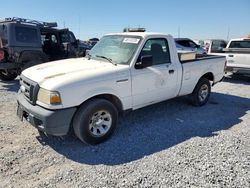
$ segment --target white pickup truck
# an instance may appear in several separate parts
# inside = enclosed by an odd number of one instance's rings
[[[208,54],[215,55],[222,55],[226,57],[227,61],[227,66],[226,70],[230,72],[241,74],[250,74],[250,38],[241,38],[239,39],[234,39],[230,40],[226,47],[227,48],[223,48],[222,49],[223,45],[216,48],[219,50],[209,51]]]
[[[125,111],[133,110],[162,101],[176,97],[190,94],[190,98],[194,105],[200,106],[205,104],[208,100],[211,89],[211,85],[221,81],[224,75],[225,57],[221,56],[209,56],[191,60],[183,60],[183,57],[179,58],[175,45],[174,39],[169,35],[153,33],[136,32],[132,33],[118,33],[105,35],[94,47],[86,58],[77,58],[57,61],[39,65],[30,68],[23,71],[20,77],[20,82],[21,86],[17,96],[18,107],[17,112],[18,116],[22,119],[24,118],[39,130],[51,135],[59,136],[67,134],[72,127],[77,137],[84,142],[90,144],[97,144],[107,139],[113,132],[117,123],[118,115]]]
[[[227,70],[235,73],[244,74],[250,74],[250,38],[245,38],[247,39],[233,39],[229,42],[227,46],[224,50],[226,55],[227,61]]]

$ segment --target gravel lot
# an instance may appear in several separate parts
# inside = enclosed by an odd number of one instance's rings
[[[74,137],[47,137],[38,133],[36,129],[25,122],[21,123],[16,116],[16,92],[19,86],[18,80],[11,82],[0,82],[0,187],[135,187],[239,187],[246,188],[250,186],[250,77],[229,77],[223,82],[213,87],[209,103],[203,107],[193,107],[186,102],[186,98],[180,98],[158,104],[138,110],[120,119],[118,128],[114,136],[106,142],[97,146],[87,146],[83,144]]]

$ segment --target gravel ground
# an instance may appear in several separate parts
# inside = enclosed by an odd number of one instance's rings
[[[25,122],[20,122],[16,115],[16,92],[18,88],[18,81],[8,82],[0,82],[0,187],[135,187],[239,187],[246,188],[250,186],[250,77],[228,77],[224,82],[213,87],[209,103],[202,107],[193,107],[186,102],[186,98],[180,98],[168,101],[138,110],[120,119],[118,128],[114,136],[106,142],[96,146],[87,146],[83,144],[74,137],[47,137],[38,133],[36,129]]]

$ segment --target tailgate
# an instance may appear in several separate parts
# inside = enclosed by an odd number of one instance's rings
[[[227,61],[228,65],[232,66],[243,67],[247,67],[245,68],[249,67],[250,69],[250,54],[241,54],[231,53],[233,54],[228,54],[227,57]]]

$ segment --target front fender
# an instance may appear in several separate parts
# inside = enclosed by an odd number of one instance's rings
[[[115,88],[106,86],[104,86],[109,84],[103,84],[103,86],[97,87],[93,85],[90,85],[83,88],[76,87],[75,89],[60,91],[63,103],[63,108],[68,108],[78,106],[80,105],[91,98],[92,98],[99,95],[112,95],[119,99],[123,108],[124,109],[131,108],[132,103],[131,100],[131,94],[130,96],[128,89],[125,93],[125,87],[124,90],[115,90]]]

